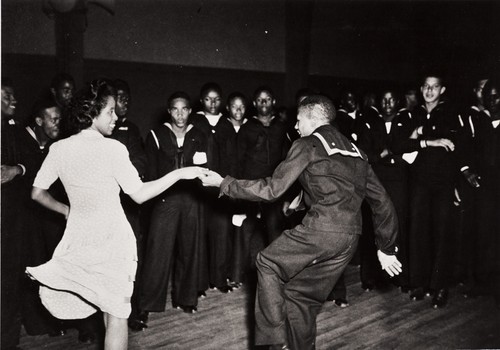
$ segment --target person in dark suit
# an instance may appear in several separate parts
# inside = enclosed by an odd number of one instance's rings
[[[234,92],[228,95],[226,107],[227,111],[227,117],[224,116],[220,119],[215,128],[215,139],[219,162],[219,170],[220,174],[233,176],[239,179],[241,171],[238,165],[237,141],[238,135],[242,125],[248,121],[245,117],[247,102],[245,96],[238,92]],[[227,198],[218,201],[223,202],[231,217],[230,236],[227,240],[232,243],[229,268],[230,281],[229,286],[232,288],[237,288],[242,284],[250,265],[250,241],[253,230],[245,221],[244,206],[240,202]]]
[[[358,146],[366,153],[375,173],[387,191],[396,209],[399,224],[398,247],[399,245],[398,258],[404,266],[409,267],[408,254],[407,232],[408,218],[408,163],[404,160],[403,155],[394,153],[392,146],[394,135],[400,125],[410,117],[406,110],[398,110],[399,98],[394,89],[382,90],[378,102],[380,113],[365,114],[365,128],[358,141]],[[361,279],[363,289],[368,290],[388,287],[389,281],[377,266],[376,248],[373,242],[373,230],[365,230],[365,234],[360,240],[361,254]],[[409,287],[408,273],[405,269],[398,277],[398,283],[403,291],[407,291]]]
[[[22,137],[22,130],[14,119],[17,100],[15,99],[13,83],[10,79],[2,76],[1,85],[1,202],[1,327],[1,348],[6,350],[18,349],[21,327],[21,293],[22,263],[21,259],[22,245],[19,223],[22,200],[20,193],[22,189],[22,177],[27,169],[22,165],[20,145]]]
[[[48,96],[52,98],[60,109],[61,111],[60,134],[60,138],[68,137],[71,133],[70,126],[68,122],[68,108],[71,101],[75,92],[75,83],[74,79],[70,74],[66,73],[58,73],[52,78],[48,92]]]
[[[256,115],[252,117],[242,126],[238,136],[238,148],[239,166],[241,170],[240,175],[242,179],[255,179],[271,175],[276,167],[285,157],[290,145],[287,135],[286,125],[279,120],[274,114],[274,106],[276,102],[273,91],[269,87],[261,86],[254,92],[253,103],[256,110]],[[271,203],[264,202],[256,203],[250,203],[247,207],[247,220],[253,220],[256,228],[260,216],[267,235],[267,245],[279,236],[285,224],[284,216],[282,212],[282,202],[279,200]]]
[[[204,243],[202,238],[206,233],[206,227],[203,200],[203,188],[187,181],[180,181],[158,196],[154,203],[144,256],[144,260],[140,276],[138,296],[139,314],[137,320],[146,326],[149,312],[164,312],[169,278],[172,273],[172,306],[187,313],[197,312],[199,278],[199,274],[208,272],[201,270],[201,266],[208,266],[206,261],[199,261],[205,257],[199,253],[207,247],[199,246]],[[191,99],[185,92],[175,92],[168,100],[168,110],[170,120],[150,132],[146,140],[146,152],[148,159],[146,178],[151,180],[159,178],[168,172],[195,164],[207,166],[207,140],[204,133],[188,122],[191,111]]]
[[[421,88],[424,104],[412,113],[413,118],[409,119],[403,128],[407,132],[400,132],[393,145],[393,153],[400,154],[417,151],[418,154],[410,169],[410,219],[409,240],[410,280],[411,287],[410,298],[414,300],[422,300],[428,294],[432,294],[431,307],[436,308],[444,307],[447,303],[449,289],[452,279],[454,249],[449,246],[454,243],[452,236],[452,224],[455,219],[453,207],[454,192],[463,159],[461,136],[463,132],[458,116],[450,105],[443,100],[442,96],[446,89],[441,75],[430,73],[423,78]]]
[[[109,137],[114,139],[120,142],[126,146],[128,151],[130,160],[138,172],[140,177],[143,179],[146,171],[147,159],[144,149],[142,138],[138,127],[128,119],[127,115],[129,110],[129,105],[131,101],[130,89],[128,83],[120,79],[112,81],[117,91],[117,98],[115,111],[118,118],[113,132]],[[140,219],[140,207],[127,195],[122,192],[120,196],[121,202],[128,219],[139,242],[142,238]]]
[[[373,209],[378,255],[383,268],[392,276],[401,272],[401,265],[396,256],[397,218],[392,202],[375,175],[364,154],[329,123],[335,118],[335,109],[330,99],[319,95],[306,97],[300,104],[297,125],[301,138],[294,142],[285,160],[279,164],[271,176],[253,180],[237,180],[229,176],[223,178],[214,172],[208,173],[202,180],[206,186],[220,186],[221,195],[255,201],[260,200],[271,201],[281,197],[295,181],[299,180],[304,192],[303,206],[309,209],[301,224],[290,230],[286,230],[257,256],[258,281],[256,303],[256,345],[271,345],[271,349],[296,349],[307,350],[315,348],[316,326],[316,317],[333,286],[354,253],[361,230],[361,202],[366,197]]]
[[[200,254],[208,254],[208,285],[212,290],[216,290],[222,293],[232,292],[232,288],[228,283],[231,266],[231,234],[232,230],[231,219],[231,205],[229,201],[223,199],[219,199],[216,192],[207,189],[204,200],[206,215],[207,232],[206,243],[207,251],[200,252]],[[218,141],[221,124],[228,121],[223,114],[222,89],[217,83],[210,82],[203,85],[200,90],[200,101],[202,110],[191,116],[190,122],[206,136],[208,144],[207,151],[207,166],[217,171],[222,171],[223,163],[229,161],[222,158],[226,155],[221,154],[218,148],[222,143]],[[202,275],[200,282],[200,296],[205,297],[206,283]]]
[[[22,158],[26,168],[26,173],[23,179],[23,189],[22,196],[24,220],[22,226],[24,251],[23,258],[23,267],[39,265],[50,260],[55,249],[63,235],[66,222],[64,217],[43,207],[31,199],[31,192],[33,181],[47,154],[51,143],[59,138],[60,132],[61,111],[55,100],[48,98],[44,98],[36,101],[33,108],[32,117],[25,129],[23,141],[21,145]],[[49,313],[42,305],[39,296],[39,285],[26,276],[23,280],[23,295],[22,316],[24,328],[29,335],[49,334],[50,336],[65,335],[64,325]],[[67,203],[67,198],[61,183],[59,181],[51,190],[52,196]]]
[[[128,114],[131,101],[131,93],[129,85],[126,81],[119,79],[115,79],[113,84],[117,91],[115,112],[118,118],[114,129],[112,133],[109,137],[114,139],[125,145],[129,154],[129,159],[138,172],[142,180],[145,176],[147,161],[142,138],[138,126],[128,119]],[[137,240],[138,260],[137,274],[140,275],[144,256],[144,234],[143,230],[144,226],[143,219],[142,207],[134,201],[122,191],[120,193],[120,200],[126,216],[133,230]],[[129,325],[132,330],[142,330],[142,323],[135,323],[138,311],[137,296],[138,286],[140,279],[136,279],[136,282],[132,299],[132,310]]]
[[[500,78],[498,75],[490,77],[484,86],[483,93],[485,111],[476,119],[475,128],[476,132],[475,153],[475,161],[471,171],[479,175],[477,189],[476,234],[470,243],[469,254],[473,263],[470,271],[473,282],[465,292],[467,297],[473,297],[481,295],[493,295],[497,304],[500,308],[500,265],[498,257],[500,253],[500,217],[497,212],[500,205],[500,187],[498,181],[500,177]]]

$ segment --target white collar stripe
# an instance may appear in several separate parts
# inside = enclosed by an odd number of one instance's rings
[[[319,139],[328,155],[330,156],[334,154],[340,154],[346,156],[363,158],[357,147],[353,144],[351,143],[355,152],[344,150],[334,147],[332,148],[327,142],[322,135],[316,132],[312,134],[317,137]]]

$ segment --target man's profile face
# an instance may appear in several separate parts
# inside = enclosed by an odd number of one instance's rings
[[[130,96],[126,91],[122,90],[118,90],[117,93],[117,97],[115,111],[116,115],[120,118],[124,118],[128,112],[128,108],[130,100]]]
[[[73,96],[74,90],[74,84],[70,81],[64,81],[55,89],[51,89],[52,92],[56,101],[59,105],[64,107],[68,106]]]
[[[1,112],[3,116],[12,117],[15,113],[16,104],[17,102],[14,96],[14,90],[12,87],[8,86],[2,86],[1,91]]]
[[[296,129],[299,133],[301,137],[305,137],[311,135],[317,127],[317,125],[314,121],[310,114],[311,112],[310,110],[299,106],[297,118],[297,122],[295,127]]]
[[[43,110],[43,117],[37,117],[36,120],[37,125],[41,127],[43,131],[47,136],[49,138],[53,140],[57,139],[59,135],[60,131],[60,126],[59,128],[61,117],[60,107],[51,107]]]
[[[421,88],[421,90],[425,103],[432,103],[439,102],[440,99],[446,88],[442,84],[441,79],[434,77],[427,77],[424,83]]]

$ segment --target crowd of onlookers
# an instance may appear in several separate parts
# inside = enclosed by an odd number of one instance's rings
[[[474,103],[468,108],[459,108],[446,98],[446,84],[438,73],[424,76],[419,87],[403,92],[384,85],[378,91],[360,96],[347,87],[337,96],[338,108],[333,123],[367,158],[394,203],[399,218],[398,259],[403,263],[403,273],[392,280],[385,276],[378,263],[369,207],[363,207],[363,232],[356,258],[363,289],[370,290],[396,285],[413,300],[421,300],[430,295],[432,308],[446,307],[450,287],[463,282],[464,298],[492,294],[500,304],[500,217],[499,213],[500,195],[500,80],[495,77],[480,80],[469,90]],[[180,181],[151,201],[139,206],[126,195],[121,196],[123,208],[137,238],[139,260],[129,325],[132,330],[147,329],[148,313],[165,311],[170,282],[172,306],[188,313],[196,312],[198,303],[209,288],[226,294],[240,287],[252,267],[251,241],[257,231],[263,234],[267,245],[285,229],[301,222],[300,213],[290,214],[291,194],[271,203],[239,201],[219,196],[218,191],[189,181]],[[33,181],[53,142],[74,133],[65,115],[76,92],[73,77],[59,73],[52,81],[46,95],[37,99],[26,125],[18,125],[15,114],[16,100],[12,81],[2,77],[1,193],[2,283],[2,348],[16,347],[22,323],[28,334],[63,335],[68,326],[79,328],[79,341],[92,343],[99,334],[99,317],[63,323],[49,314],[40,302],[37,284],[24,275],[24,267],[40,265],[50,259],[64,231],[65,218],[40,206],[30,196]],[[296,115],[295,106],[278,108],[272,88],[260,86],[251,97],[235,91],[225,96],[217,83],[205,83],[195,100],[182,90],[172,93],[165,107],[169,118],[149,132],[144,141],[137,126],[129,120],[130,87],[124,80],[117,79],[112,82],[117,91],[115,112],[118,117],[112,136],[127,147],[131,161],[143,180],[153,180],[181,167],[199,165],[236,178],[255,179],[270,176],[299,136],[294,127]],[[343,307],[348,305],[345,283],[341,277],[328,299]],[[57,181],[50,190],[53,197],[67,203],[64,187]],[[296,102],[320,91],[307,88],[297,91]]]

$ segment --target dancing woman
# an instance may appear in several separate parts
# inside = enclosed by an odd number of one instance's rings
[[[27,274],[41,283],[40,294],[44,306],[56,317],[62,319],[86,318],[98,309],[103,310],[106,329],[105,340],[105,350],[126,349],[128,340],[127,319],[131,310],[130,298],[132,294],[137,262],[136,244],[134,234],[121,206],[119,197],[120,187],[137,203],[142,203],[161,193],[181,179],[194,179],[204,171],[198,167],[187,167],[173,171],[154,181],[143,183],[129,158],[126,148],[118,141],[103,137],[111,134],[117,119],[115,112],[116,91],[106,80],[95,80],[77,94],[70,107],[68,119],[73,126],[73,135],[53,144],[33,184],[32,199],[68,218],[66,230],[50,261],[40,266],[27,268]],[[57,178],[61,179],[69,198],[69,206],[55,200],[47,190]]]

